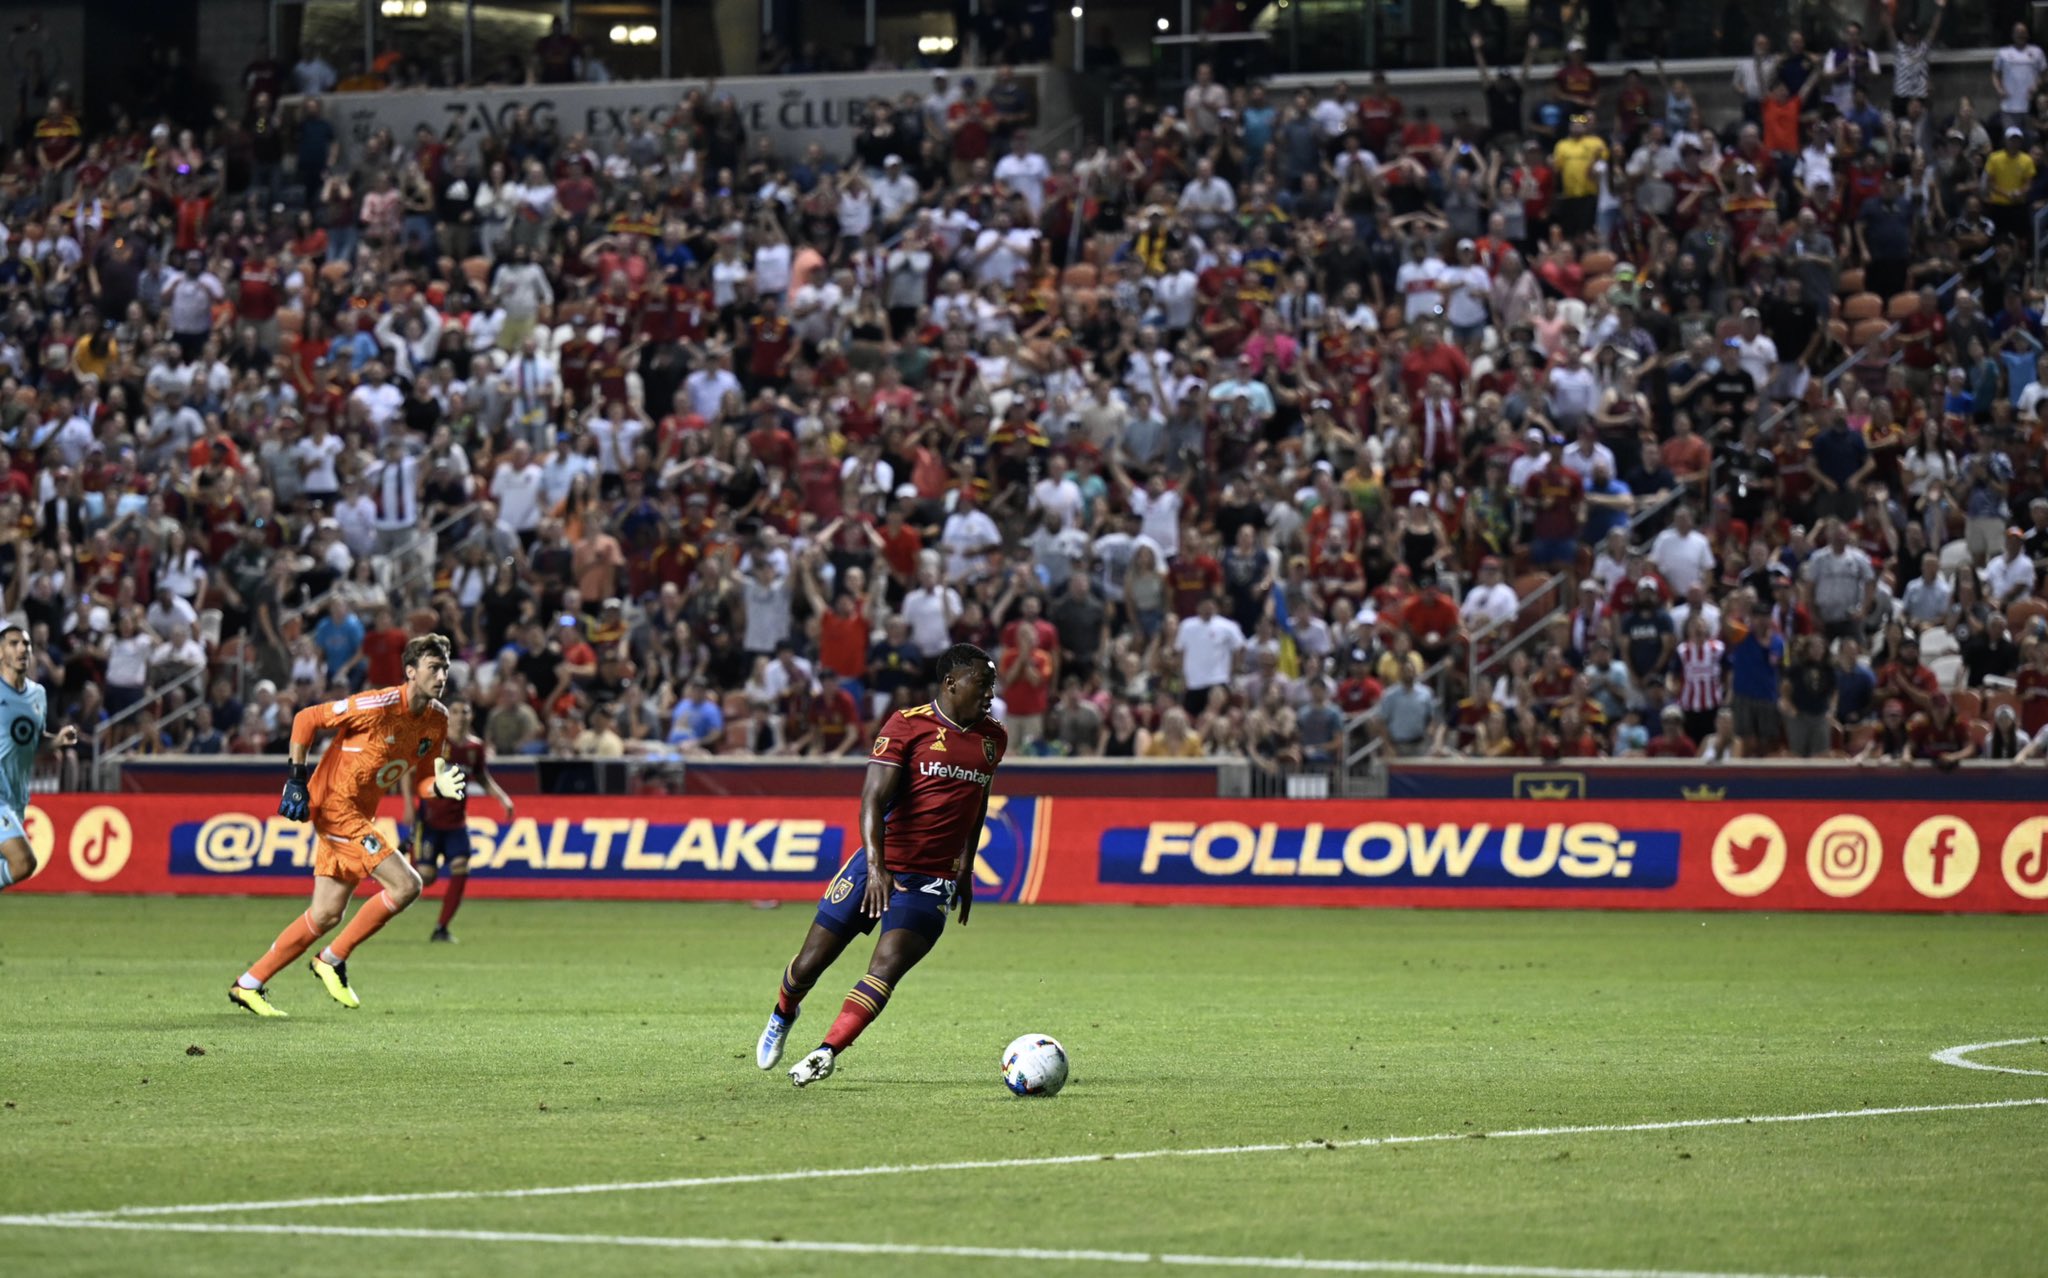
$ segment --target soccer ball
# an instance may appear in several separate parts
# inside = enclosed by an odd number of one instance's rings
[[[1002,1070],[1006,1086],[1017,1096],[1053,1096],[1061,1090],[1068,1078],[1069,1064],[1067,1054],[1061,1044],[1049,1036],[1034,1033],[1018,1037],[1006,1047],[1002,1056]]]

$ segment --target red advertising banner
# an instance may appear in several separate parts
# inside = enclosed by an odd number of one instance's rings
[[[982,900],[1069,903],[1565,908],[2048,912],[2048,815],[2026,805],[1875,803],[1850,812],[1830,803],[1462,802],[1454,806],[1416,801],[1202,801],[1160,806],[1115,800],[997,797],[975,867]],[[494,804],[471,805],[473,891],[496,896],[607,899],[814,899],[858,844],[856,800],[837,799],[525,798],[511,823],[497,821]],[[24,890],[300,895],[310,874],[311,827],[276,817],[270,796],[212,797],[45,795],[25,822],[42,867]]]

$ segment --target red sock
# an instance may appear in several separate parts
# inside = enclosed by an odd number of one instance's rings
[[[318,940],[321,934],[312,927],[309,910],[299,916],[281,932],[264,956],[250,967],[247,974],[261,983],[265,983],[274,975],[299,957]]]
[[[801,1002],[812,987],[812,983],[799,983],[794,976],[794,959],[786,967],[780,985],[775,1008],[776,1013],[786,1021],[795,1019]]]
[[[881,1012],[888,1002],[892,989],[889,983],[870,974],[860,979],[849,993],[838,1016],[824,1037],[823,1044],[837,1053],[846,1050]]]
[[[380,892],[364,903],[345,927],[334,943],[328,947],[337,960],[346,960],[355,946],[366,940],[384,926],[400,909],[391,902],[388,892]]]
[[[438,920],[437,927],[445,929],[455,915],[461,903],[465,889],[468,875],[466,873],[458,875],[452,874],[447,878],[444,898]]]

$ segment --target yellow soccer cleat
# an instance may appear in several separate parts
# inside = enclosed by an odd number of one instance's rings
[[[309,963],[309,969],[319,978],[329,995],[344,1007],[353,1009],[361,1007],[360,1000],[348,983],[345,960],[337,964],[329,964],[316,955]]]
[[[267,989],[261,988],[254,990],[246,989],[237,984],[229,989],[229,998],[231,1003],[244,1009],[257,1016],[267,1018],[288,1018],[288,1014],[272,1005],[266,998]]]

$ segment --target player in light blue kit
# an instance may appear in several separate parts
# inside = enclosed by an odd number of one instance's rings
[[[11,624],[0,630],[0,890],[27,879],[38,866],[23,822],[29,803],[29,783],[36,755],[46,743],[64,749],[76,744],[80,734],[69,724],[54,733],[46,732],[47,694],[43,686],[28,679],[32,646],[26,629]]]

